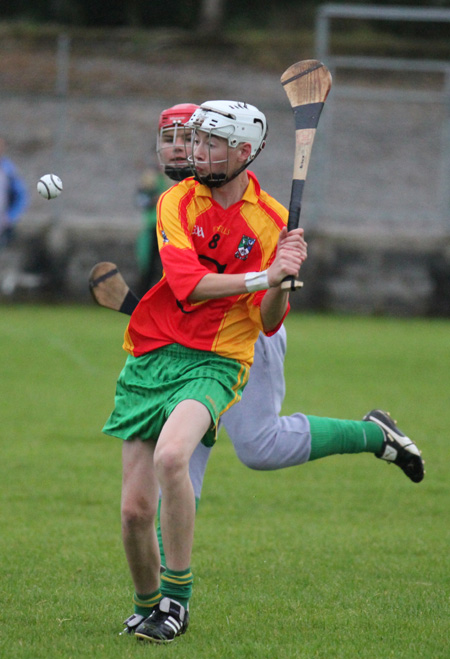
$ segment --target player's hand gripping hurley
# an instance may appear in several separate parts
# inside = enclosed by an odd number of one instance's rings
[[[310,157],[317,127],[322,109],[331,87],[332,81],[331,75],[327,68],[318,60],[304,60],[290,66],[281,77],[281,81],[290,102],[294,115],[296,140],[292,187],[289,208],[288,231],[296,229],[299,223],[303,191],[308,169]],[[302,282],[298,281],[293,277],[287,277],[281,284],[282,289],[295,291],[299,287],[303,286]]]

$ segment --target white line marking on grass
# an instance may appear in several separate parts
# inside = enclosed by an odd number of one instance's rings
[[[47,341],[50,346],[57,349],[77,365],[82,370],[91,375],[99,374],[99,369],[93,365],[89,360],[85,358],[83,354],[68,344],[68,342],[55,334],[47,333],[42,338]]]
[[[99,369],[95,366],[79,351],[69,344],[67,340],[62,338],[60,335],[50,332],[47,327],[44,332],[29,331],[29,328],[7,327],[0,327],[0,336],[8,336],[17,341],[20,339],[27,339],[31,340],[35,343],[40,340],[70,359],[74,363],[83,371],[91,375],[96,375],[100,373]]]

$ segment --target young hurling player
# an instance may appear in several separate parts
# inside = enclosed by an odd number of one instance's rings
[[[249,380],[240,401],[224,414],[221,419],[240,459],[248,467],[259,470],[273,470],[301,464],[328,455],[349,453],[372,452],[377,457],[398,464],[410,479],[418,483],[423,477],[423,464],[416,446],[399,431],[386,413],[374,410],[366,415],[363,422],[318,418],[299,413],[283,417],[279,416],[285,393],[284,362],[286,347],[286,333],[283,325],[278,332],[269,338],[261,332],[255,345],[254,361],[250,370]],[[160,162],[166,174],[176,182],[190,175],[192,171],[187,161],[189,146],[183,137],[182,126],[199,106],[190,104],[180,104],[163,111],[160,116],[157,149]],[[211,448],[199,443],[190,460],[189,469],[197,504],[200,498],[203,480]],[[132,633],[148,614],[146,604],[135,601],[135,612],[125,622],[125,633]],[[158,524],[158,539],[160,547],[162,565],[166,564],[160,528]],[[380,427],[373,432],[366,433],[371,424],[369,420]]]
[[[166,191],[171,184],[171,180],[179,181],[193,174],[187,161],[183,126],[198,106],[191,104],[180,104],[164,111],[160,116],[157,138],[157,152],[160,163],[156,167],[152,164],[145,169],[141,176],[135,198],[136,204],[142,211],[142,227],[137,237],[136,246],[136,255],[140,278],[138,285],[138,290],[140,297],[152,287],[161,277],[161,263],[156,234],[157,213],[156,209],[158,200],[161,194]],[[171,126],[170,136],[164,129],[169,122]],[[167,162],[162,163],[163,157]]]
[[[287,210],[261,189],[255,176],[245,170],[263,148],[267,128],[265,116],[253,106],[230,101],[209,102],[194,112],[188,125],[195,131],[193,157],[197,175],[179,183],[161,196],[158,206],[158,239],[165,276],[142,299],[133,314],[125,334],[124,349],[130,353],[117,382],[115,407],[104,427],[104,432],[123,439],[122,525],[124,546],[136,593],[134,601],[152,612],[135,630],[136,638],[168,643],[186,630],[193,578],[190,568],[195,516],[195,498],[189,473],[189,459],[201,440],[208,446],[214,444],[219,417],[240,399],[253,359],[254,345],[261,330],[270,336],[278,330],[288,310],[288,294],[279,287],[285,276],[297,276],[307,253],[302,229],[286,232]],[[160,554],[154,526],[160,485],[162,498],[160,521],[167,568],[160,578]]]

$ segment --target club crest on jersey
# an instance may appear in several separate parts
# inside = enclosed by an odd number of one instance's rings
[[[252,248],[256,241],[256,239],[243,235],[240,242],[236,252],[235,253],[235,257],[242,260],[246,260]]]
[[[205,235],[202,227],[198,225],[195,225],[193,229],[192,234],[204,238]]]

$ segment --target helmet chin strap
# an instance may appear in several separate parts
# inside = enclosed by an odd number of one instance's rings
[[[223,174],[214,174],[212,173],[204,176],[198,175],[195,169],[195,164],[194,167],[194,179],[200,183],[205,185],[210,188],[217,188],[221,187],[235,178],[243,171],[253,162],[254,158],[250,161],[245,163],[230,175],[222,173]]]
[[[263,141],[253,157],[236,170],[230,175],[228,173],[222,174],[210,174],[202,176],[197,173],[195,166],[195,162],[190,155],[188,159],[192,164],[194,180],[211,188],[217,188],[221,187],[235,178],[247,168],[255,159],[265,145],[265,139]]]
[[[221,187],[229,181],[228,177],[224,174],[212,174],[205,176],[201,176],[196,173],[194,175],[194,180],[210,188],[217,188]]]
[[[182,167],[178,167],[171,165],[166,165],[164,168],[164,172],[170,179],[174,181],[179,182],[193,175],[194,173],[192,166],[188,165]]]

